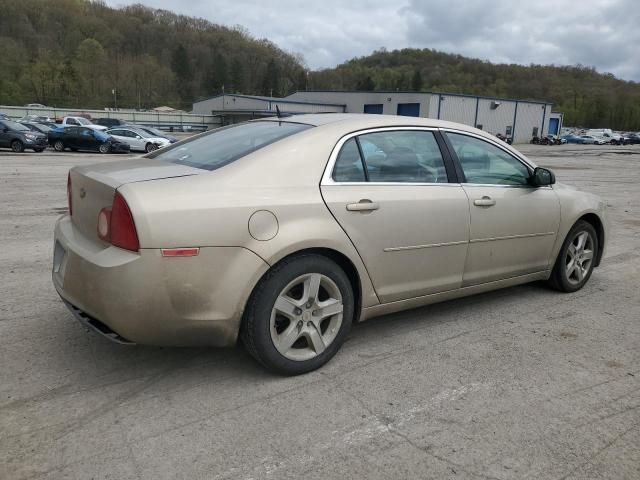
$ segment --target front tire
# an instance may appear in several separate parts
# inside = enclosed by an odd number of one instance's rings
[[[99,146],[99,152],[102,154],[108,154],[110,151],[110,146],[107,142],[103,143]]]
[[[549,282],[550,286],[560,291],[569,293],[579,290],[587,283],[594,269],[599,246],[596,231],[591,224],[583,220],[579,220],[568,233],[556,260]]]
[[[154,151],[158,148],[155,144],[151,143],[147,143],[145,147],[145,149],[146,153],[150,153]]]
[[[20,153],[24,152],[24,144],[19,140],[15,140],[11,142],[11,150],[15,153]]]
[[[346,274],[336,263],[326,257],[314,254],[304,254],[287,259],[274,266],[257,285],[248,302],[241,330],[241,338],[247,350],[257,361],[270,370],[284,375],[296,375],[315,370],[330,360],[339,349],[349,333],[354,315],[355,303],[353,290]]]

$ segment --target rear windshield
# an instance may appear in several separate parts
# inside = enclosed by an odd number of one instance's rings
[[[310,125],[295,123],[268,121],[258,121],[225,127],[180,143],[162,150],[151,157],[168,162],[180,164],[208,170],[214,170],[234,161],[270,144],[311,127]]]

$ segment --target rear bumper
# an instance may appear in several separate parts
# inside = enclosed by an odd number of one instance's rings
[[[77,319],[87,326],[120,343],[134,343],[164,346],[227,346],[235,344],[245,304],[255,284],[268,269],[268,265],[251,251],[240,247],[202,247],[197,257],[162,258],[159,249],[142,249],[136,253],[111,246],[107,247],[86,237],[74,227],[69,216],[64,216],[57,221],[55,229],[54,258],[52,277],[55,288]]]

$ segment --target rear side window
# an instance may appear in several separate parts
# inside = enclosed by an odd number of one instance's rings
[[[207,170],[214,170],[232,162],[272,143],[313,127],[311,125],[287,122],[259,121],[241,124],[219,129],[193,138],[162,150],[149,157],[168,162],[186,165]]]
[[[333,179],[338,182],[362,182],[366,181],[362,160],[358,148],[355,138],[350,138],[343,146],[336,160],[336,161],[333,173]]]
[[[366,181],[382,183],[447,183],[448,179],[442,155],[434,135],[432,131],[410,130],[399,130],[395,131],[386,131],[364,134],[348,140],[343,146],[336,160],[333,173],[333,179],[338,182],[362,182]]]

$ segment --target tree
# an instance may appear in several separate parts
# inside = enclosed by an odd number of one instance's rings
[[[356,90],[361,91],[373,91],[375,88],[375,84],[371,76],[367,75],[367,76],[361,79],[356,86]]]
[[[420,70],[416,69],[414,72],[412,79],[411,86],[413,91],[420,91],[422,90],[423,82]]]
[[[80,91],[80,97],[82,101],[90,106],[96,106],[100,99],[100,93],[107,90],[100,85],[105,73],[106,55],[104,48],[98,41],[92,38],[85,38],[79,45],[76,51],[74,68],[78,73]]]
[[[279,79],[280,73],[279,69],[274,59],[271,59],[267,65],[263,79],[262,94],[268,96],[280,96],[280,77]]]
[[[227,81],[227,64],[225,58],[219,53],[217,53],[210,65],[206,82],[207,88],[211,90],[211,92],[216,93],[221,92]]]

